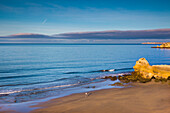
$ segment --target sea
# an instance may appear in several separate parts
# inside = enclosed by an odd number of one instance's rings
[[[138,59],[143,57],[147,59],[151,65],[156,65],[165,64],[170,65],[170,50],[164,49],[151,48],[151,46],[155,46],[157,45],[134,44],[0,44],[0,105],[13,103],[21,103],[44,99],[54,97],[60,97],[76,93],[87,92],[103,89],[112,88],[123,88],[120,86],[112,86],[110,85],[119,80],[114,81],[103,79],[104,76],[116,76],[131,72],[133,71],[133,67]],[[108,71],[101,71],[106,70]]]

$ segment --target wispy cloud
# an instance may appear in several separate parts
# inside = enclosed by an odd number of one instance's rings
[[[47,19],[43,19],[45,20],[41,23],[44,24],[47,22]]]

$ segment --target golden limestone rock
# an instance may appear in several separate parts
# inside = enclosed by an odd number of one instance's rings
[[[164,44],[160,45],[160,47],[165,48],[169,48],[170,46],[170,42],[166,42],[168,43],[162,43]]]
[[[170,75],[170,65],[153,65],[151,66],[145,58],[141,58],[137,61],[136,62],[136,63],[134,67],[133,67],[135,71],[135,72],[139,73],[142,77],[147,78],[153,78],[151,77],[159,78],[163,78],[167,79]]]
[[[165,42],[167,43],[163,43],[163,44],[159,46],[153,47],[151,48],[165,48],[169,49],[170,47],[170,42]]]

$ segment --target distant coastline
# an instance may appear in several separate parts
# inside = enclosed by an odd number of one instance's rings
[[[145,43],[141,43],[144,44],[162,44],[166,42],[143,42]]]
[[[168,48],[169,50],[170,46],[170,42],[167,42],[162,44],[159,46],[155,46],[150,48],[166,48],[164,49]]]

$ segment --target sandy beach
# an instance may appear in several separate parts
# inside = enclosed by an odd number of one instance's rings
[[[170,86],[166,83],[162,84],[164,83],[148,82],[150,83],[136,83],[130,84],[134,86],[129,88],[115,89],[107,89],[96,91],[91,92],[91,95],[85,97],[85,93],[75,94],[68,96],[56,99],[54,99],[44,103],[41,103],[41,104],[37,106],[42,108],[32,111],[32,113],[62,113],[105,113],[156,113],[169,113],[170,111]]]

